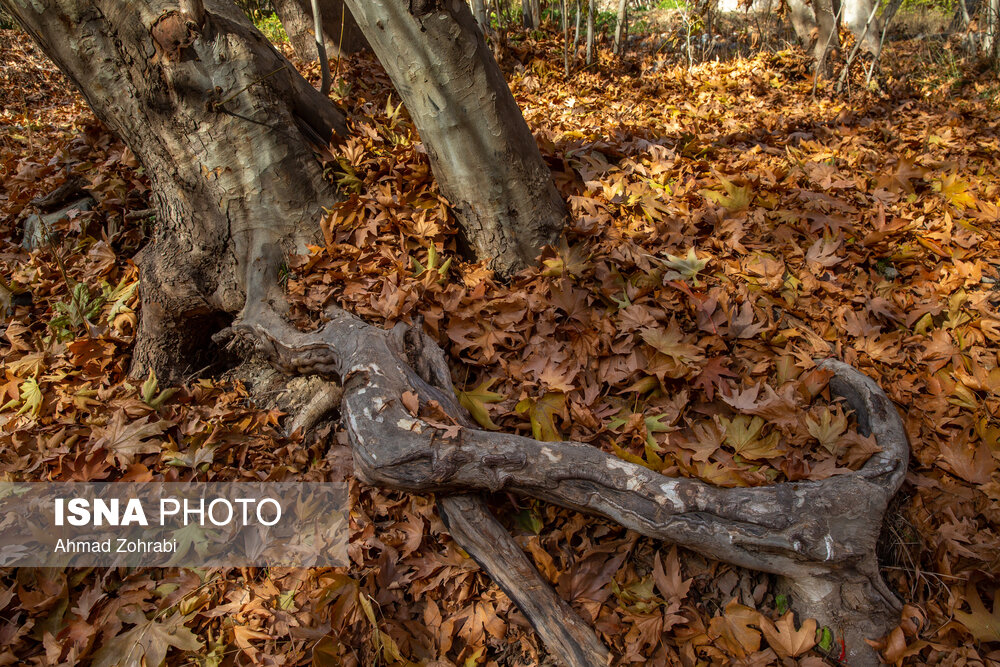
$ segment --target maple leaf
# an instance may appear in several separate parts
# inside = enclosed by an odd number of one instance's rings
[[[695,337],[685,337],[677,324],[676,320],[672,320],[667,330],[657,329],[644,329],[641,334],[643,341],[680,364],[689,365],[704,359],[702,348],[692,342]]]
[[[762,637],[758,631],[749,626],[759,623],[760,613],[755,610],[740,604],[734,599],[727,604],[723,615],[712,618],[709,627],[709,636],[714,639],[722,639],[724,645],[730,652],[738,657],[745,657],[759,650]]]
[[[714,357],[709,359],[699,374],[691,383],[694,387],[702,390],[709,401],[714,400],[715,389],[723,387],[723,379],[726,377],[736,377],[736,374],[725,365],[729,357]]]
[[[721,391],[720,386],[720,395],[723,401],[731,406],[735,410],[741,412],[749,412],[759,407],[758,398],[761,386],[759,383],[743,391],[739,391],[734,387],[728,392]]]
[[[654,558],[653,580],[657,589],[667,602],[682,602],[687,596],[694,578],[683,579],[681,573],[681,565],[675,544],[667,554],[665,566],[661,560],[659,550]]]
[[[97,667],[158,667],[164,663],[167,652],[171,647],[184,651],[200,651],[203,646],[191,630],[183,625],[190,618],[177,612],[160,623],[156,617],[149,619],[137,608],[133,606],[119,614],[124,622],[134,624],[134,627],[116,636],[102,646],[93,657],[92,666]]]
[[[847,428],[847,417],[838,409],[832,412],[827,406],[817,410],[819,419],[815,421],[811,414],[806,416],[806,424],[809,432],[826,450],[835,455],[839,454],[842,448],[840,440]]]
[[[942,176],[940,180],[935,180],[932,184],[934,191],[938,192],[952,205],[961,210],[968,207],[974,207],[976,202],[975,197],[968,191],[970,184],[960,179],[957,173]]]
[[[16,415],[28,414],[34,418],[38,416],[40,412],[43,400],[43,396],[39,385],[36,378],[32,377],[25,380],[19,387],[20,399],[22,406]]]
[[[681,257],[668,254],[666,259],[655,257],[651,258],[658,261],[671,270],[663,275],[665,280],[690,279],[696,287],[700,284],[697,278],[699,272],[705,268],[710,259],[699,259],[695,253],[694,247],[690,248],[685,257]]]
[[[996,462],[985,444],[965,441],[940,443],[940,457],[955,475],[974,484],[984,484],[989,482],[996,467]]]
[[[539,400],[528,398],[521,400],[515,408],[518,413],[527,413],[531,422],[533,438],[537,440],[553,442],[563,439],[554,421],[554,415],[562,413],[565,408],[565,394],[553,392],[548,392]]]
[[[723,417],[718,417],[721,426],[725,432],[725,443],[732,447],[735,453],[747,459],[759,460],[776,457],[781,451],[778,445],[779,435],[776,431],[762,438],[761,433],[765,423],[763,419],[757,416],[735,415],[732,420]]]
[[[108,425],[97,431],[91,437],[97,436],[92,445],[93,450],[104,448],[108,453],[109,462],[116,459],[120,465],[125,466],[132,464],[136,455],[160,452],[161,448],[160,442],[148,440],[160,435],[171,423],[165,420],[150,422],[140,420],[128,422],[124,409],[119,409]]]
[[[485,404],[501,402],[505,397],[503,395],[489,390],[497,379],[486,379],[475,388],[469,391],[463,391],[456,388],[455,392],[461,405],[466,408],[480,426],[490,430],[498,430],[499,428],[492,420]]]
[[[816,241],[809,249],[806,254],[807,261],[813,264],[823,267],[830,267],[839,264],[843,259],[835,254],[841,244],[841,240],[825,237]]]
[[[1000,642],[1000,588],[994,592],[993,607],[992,613],[987,611],[978,593],[973,585],[968,584],[964,597],[970,608],[970,613],[959,610],[953,612],[955,617],[979,642]]]
[[[720,174],[716,174],[719,180],[723,190],[722,191],[707,189],[699,190],[700,194],[717,204],[722,206],[731,212],[735,212],[744,210],[748,208],[752,197],[752,193],[750,187],[740,187]]]
[[[789,611],[774,624],[765,616],[760,616],[760,627],[770,647],[776,651],[783,658],[793,658],[803,654],[816,644],[817,621],[813,619],[806,619],[799,630],[795,630],[794,616],[793,611]]]

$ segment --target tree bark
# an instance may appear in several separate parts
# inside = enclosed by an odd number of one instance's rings
[[[401,0],[347,0],[351,10],[393,82],[425,144],[436,179],[460,221],[464,243],[502,275],[509,275],[534,262],[542,246],[553,242],[561,231],[566,215],[565,205],[554,185],[550,173],[512,95],[464,0],[442,0],[421,11]]]
[[[488,15],[485,3],[485,0],[473,0],[472,7],[473,5],[473,12],[476,20],[484,33],[486,33],[489,28],[489,24]]]
[[[109,0],[93,2],[64,2],[56,8],[65,21],[48,20],[37,4],[3,3],[82,92],[98,117],[139,155],[151,181],[158,218],[153,238],[136,259],[142,274],[142,315],[133,368],[140,375],[153,366],[162,382],[173,382],[208,363],[212,355],[208,337],[244,306],[244,275],[263,242],[292,249],[307,239],[302,222],[315,222],[323,204],[336,198],[312,156],[311,142],[328,143],[332,131],[346,132],[343,116],[302,78],[231,3],[207,0],[201,19],[149,1],[124,3]]]
[[[812,0],[818,28],[817,38],[813,46],[813,54],[816,67],[816,76],[821,77],[829,77],[832,71],[832,59],[834,54],[839,48],[840,43],[838,29],[839,15],[835,8],[833,0]]]
[[[588,0],[587,23],[586,54],[586,62],[588,65],[592,64],[594,55],[595,41],[594,26],[595,0]]]
[[[319,0],[322,17],[323,32],[327,54],[333,57],[348,55],[368,48],[367,42],[350,12],[346,10],[343,0]],[[305,61],[316,61],[319,57],[316,46],[316,40],[310,0],[272,0],[272,4],[281,22],[298,57]]]
[[[879,55],[880,38],[882,27],[881,21],[875,8],[875,0],[841,0],[844,4],[843,13],[844,22],[858,41],[867,52],[875,56]]]
[[[802,47],[808,50],[812,48],[818,36],[819,29],[815,13],[811,4],[807,4],[806,0],[786,0],[789,8],[790,21]]]
[[[626,46],[628,27],[627,6],[628,0],[618,0],[617,17],[614,39],[614,53],[620,57],[624,55]]]

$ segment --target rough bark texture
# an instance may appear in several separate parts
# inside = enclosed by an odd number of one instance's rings
[[[628,27],[627,6],[629,1],[625,0],[619,0],[618,2],[616,26],[614,38],[614,53],[620,56],[624,55],[626,46]]]
[[[320,5],[326,49],[329,56],[348,55],[368,48],[366,40],[350,12],[346,10],[343,0],[320,0]],[[305,61],[316,61],[318,57],[310,0],[272,0],[272,4],[287,34],[290,42],[297,55]]]
[[[541,247],[556,240],[566,217],[565,206],[517,105],[464,0],[412,3],[397,0],[347,0],[347,3],[394,84],[414,122],[427,149],[434,175],[459,219],[465,241],[478,258],[485,259],[504,276],[534,263]]]
[[[167,383],[207,364],[207,337],[243,306],[242,272],[263,243],[279,243],[290,249],[303,239],[301,232],[336,195],[322,179],[320,166],[312,157],[310,139],[326,144],[333,131],[345,131],[342,115],[315,91],[231,3],[208,0],[201,20],[163,2],[82,1],[3,3],[83,93],[99,118],[128,143],[150,176],[158,216],[154,237],[137,259],[142,275],[142,314],[134,370],[140,375],[153,366]]]

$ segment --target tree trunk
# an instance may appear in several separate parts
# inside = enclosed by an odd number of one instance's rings
[[[864,50],[873,55],[878,55],[880,44],[881,28],[881,21],[875,8],[876,2],[872,0],[841,0],[844,4],[843,11],[843,20],[856,39],[861,43]]]
[[[464,243],[502,275],[508,275],[534,262],[542,246],[553,242],[561,230],[566,214],[565,206],[516,103],[464,0],[442,0],[421,13],[399,0],[347,0],[349,6],[400,95],[425,144],[436,179],[461,223]]]
[[[355,20],[345,8],[343,0],[319,0],[326,49],[329,56],[334,57],[351,54],[368,48],[367,43]],[[310,0],[272,0],[272,4],[281,22],[298,57],[305,61],[316,61],[318,57],[311,5]]]
[[[588,65],[592,64],[594,55],[595,41],[594,26],[595,0],[588,0],[587,23],[586,59]]]
[[[817,38],[813,46],[813,52],[817,77],[828,77],[832,71],[832,60],[834,55],[839,48],[838,19],[839,17],[832,0],[812,0],[818,28]]]
[[[620,57],[624,55],[626,47],[628,28],[627,5],[629,0],[618,0],[617,17],[614,41],[614,53]]]
[[[532,8],[533,0],[522,0],[522,22],[525,29],[534,29],[538,26],[534,19],[535,15]]]
[[[386,332],[334,306],[320,330],[302,333],[289,323],[277,273],[288,251],[313,235],[321,206],[336,197],[311,155],[310,140],[327,141],[331,129],[344,133],[343,120],[332,105],[304,81],[229,2],[186,0],[184,13],[143,0],[126,4],[113,0],[39,0],[24,4],[0,0],[82,91],[101,119],[128,142],[151,178],[158,215],[155,238],[140,257],[143,297],[137,363],[154,366],[162,378],[175,378],[213,328],[233,320],[217,341],[233,334],[247,339],[281,371],[337,378],[343,386],[342,416],[361,481],[417,493],[437,492],[454,537],[512,595],[556,655],[573,667],[606,665],[607,650],[527,564],[527,559],[470,491],[504,489],[606,517],[650,537],[672,541],[716,559],[777,574],[794,595],[793,605],[846,639],[846,660],[853,666],[877,665],[877,656],[862,639],[882,636],[897,621],[899,604],[879,577],[875,549],[883,512],[905,475],[909,446],[896,408],[871,380],[837,361],[823,364],[835,374],[830,388],[849,399],[863,433],[871,431],[881,449],[859,471],[822,480],[751,488],[717,488],[696,480],[668,478],[582,443],[541,441],[476,428],[458,405],[443,352],[421,329],[400,324]],[[479,88],[464,97],[446,86],[455,73],[438,62],[425,63],[412,50],[453,58],[446,46],[475,54],[484,48],[465,42],[475,27],[467,7],[413,15],[403,6],[367,0],[358,16],[397,38],[397,57],[386,69],[413,78],[406,94],[418,98],[417,114],[456,115],[454,133],[495,126],[496,119],[482,113]],[[420,406],[435,402],[455,423],[446,429],[407,411],[400,397],[415,392]],[[449,137],[426,133],[427,149],[447,153]],[[463,71],[482,71],[482,60],[466,55]],[[369,39],[378,53],[391,38]],[[536,178],[533,174],[500,171],[511,178]],[[493,113],[510,112],[501,99]]]
[[[811,4],[807,4],[806,0],[785,0],[788,4],[791,23],[802,47],[808,50],[812,48],[818,37],[819,29],[815,13]]]
[[[473,0],[472,4],[474,16],[484,33],[486,33],[489,28],[489,23],[485,0]]]
[[[303,223],[314,223],[323,205],[335,197],[311,151],[310,142],[328,143],[332,131],[346,132],[342,115],[301,77],[232,4],[209,0],[202,19],[146,1],[123,3],[109,0],[102,2],[63,2],[61,8],[67,21],[52,21],[20,4],[4,3],[65,74],[78,86],[99,118],[139,155],[151,181],[158,217],[153,238],[136,259],[142,274],[142,316],[133,365],[139,375],[154,366],[161,381],[172,382],[207,364],[213,354],[209,336],[243,307],[247,273],[262,244],[276,244],[290,250],[310,238]]]
[[[576,0],[575,3],[576,11],[575,18],[574,37],[573,42],[574,60],[576,57],[576,53],[579,43],[581,28],[581,17],[583,0]]]

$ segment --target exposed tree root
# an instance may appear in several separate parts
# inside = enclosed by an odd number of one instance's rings
[[[232,328],[250,339],[277,368],[293,374],[314,373],[343,380],[342,418],[353,448],[356,474],[369,484],[414,492],[465,493],[470,491],[507,489],[566,507],[604,516],[647,536],[674,542],[713,558],[778,575],[794,596],[793,605],[806,616],[816,618],[846,641],[846,659],[853,665],[879,664],[876,653],[864,640],[879,638],[893,626],[901,606],[879,575],[875,549],[883,513],[906,473],[908,445],[902,423],[893,405],[873,381],[843,363],[829,359],[821,364],[835,373],[830,387],[848,400],[858,415],[860,431],[873,433],[882,450],[854,474],[755,488],[718,488],[697,480],[669,478],[578,442],[542,442],[516,435],[484,431],[471,426],[456,403],[443,351],[419,328],[399,324],[391,330],[381,330],[336,307],[328,310],[329,321],[316,332],[301,332],[285,321],[281,297],[248,299],[248,308]],[[510,591],[544,638],[565,636],[565,617],[539,613],[526,603],[537,591]],[[518,585],[517,579],[489,565],[476,541],[494,529],[482,527],[462,541],[496,579]],[[417,393],[422,413],[411,415],[401,399],[405,392]]]

